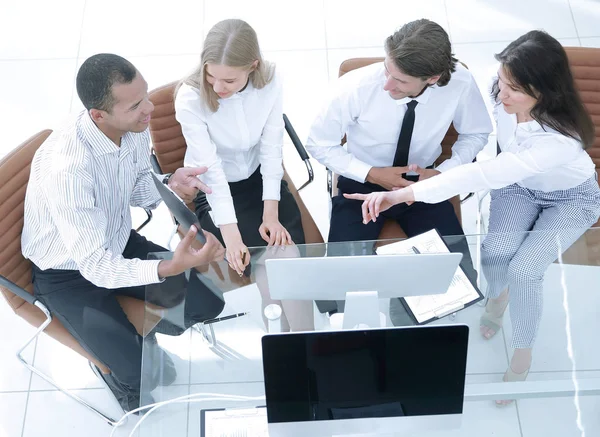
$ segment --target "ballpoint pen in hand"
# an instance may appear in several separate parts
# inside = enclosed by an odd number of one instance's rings
[[[239,313],[226,316],[212,319],[209,319],[203,322],[203,324],[211,324],[219,322],[236,318],[249,314],[246,312],[241,312],[243,313]]]

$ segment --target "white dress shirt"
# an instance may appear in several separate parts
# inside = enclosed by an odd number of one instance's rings
[[[418,97],[393,100],[383,88],[386,80],[384,63],[377,63],[347,73],[338,80],[333,95],[312,125],[306,147],[313,157],[336,173],[363,183],[372,167],[392,167],[403,118],[409,101],[418,100],[415,110],[415,123],[410,145],[408,162],[424,168],[432,165],[442,152],[441,142],[452,122],[460,136],[452,148],[452,156],[437,167],[441,172],[472,161],[476,155],[486,144],[492,125],[481,94],[470,72],[461,65],[457,65],[449,83],[443,87],[435,85],[428,88]],[[346,133],[347,139],[346,147],[341,147],[341,139]]]
[[[152,179],[149,148],[150,140],[148,130],[141,133],[128,133],[122,137],[119,148],[98,129],[86,111],[82,111],[77,117],[63,128],[52,133],[37,151],[32,161],[30,178],[25,199],[24,226],[21,243],[23,255],[43,270],[50,269],[79,270],[82,276],[97,286],[111,289],[158,283],[158,260],[124,259],[122,254],[129,238],[132,225],[130,205],[153,209],[162,201]]]
[[[570,189],[586,181],[594,175],[595,165],[579,141],[568,137],[535,121],[517,123],[516,115],[507,113],[501,104],[496,109],[498,141],[501,151],[498,156],[490,160],[468,164],[412,185],[415,200],[430,203],[436,203],[458,194],[488,189],[498,189],[516,183],[524,188],[547,192]]]
[[[283,120],[282,85],[276,73],[273,80],[261,89],[255,89],[250,81],[244,90],[224,99],[219,99],[220,106],[216,112],[211,112],[202,101],[198,90],[186,84],[182,85],[177,94],[175,101],[176,118],[181,125],[187,145],[184,164],[193,167],[206,166],[209,170],[199,177],[213,192],[206,196],[213,212],[215,225],[238,223],[228,182],[235,182],[247,179],[260,167],[263,180],[263,200],[280,200],[280,188],[283,175],[282,154],[284,124]]]

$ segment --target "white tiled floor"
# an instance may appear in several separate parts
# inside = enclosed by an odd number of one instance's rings
[[[42,128],[55,128],[62,119],[81,108],[73,83],[78,67],[89,54],[111,51],[128,57],[140,70],[152,88],[177,79],[196,66],[203,37],[214,22],[231,16],[246,19],[257,30],[266,58],[275,61],[285,77],[285,108],[301,138],[305,140],[311,120],[343,60],[350,57],[382,55],[383,39],[402,23],[421,17],[433,19],[449,31],[457,56],[469,66],[483,92],[496,65],[492,57],[512,39],[529,30],[542,27],[566,45],[600,47],[600,2],[591,0],[421,0],[417,2],[390,0],[311,0],[296,2],[230,0],[224,3],[216,0],[106,0],[100,3],[87,0],[24,0],[2,3],[0,21],[0,117],[3,121],[3,140],[0,146],[0,157]],[[35,331],[0,303],[0,437],[75,436],[109,436],[111,428],[23,368],[14,357],[14,352]],[[465,412],[473,425],[464,436],[584,436],[575,427],[573,399],[526,400],[500,411],[485,403],[467,403]],[[99,404],[107,411],[117,414],[117,408],[89,371],[84,360],[44,336],[26,351],[25,356],[83,397]],[[506,368],[507,349],[501,337],[490,345],[473,338],[469,370],[494,379]],[[578,368],[600,371],[600,358],[589,327],[597,329],[598,318],[590,315],[572,320]],[[545,327],[532,372],[568,371],[568,357],[555,355],[552,341],[566,342],[560,327]],[[324,168],[313,161],[316,181],[301,193],[323,234],[328,230],[328,207]],[[152,435],[199,436],[197,409],[167,412],[163,428],[153,427]],[[581,414],[587,436],[600,435],[600,402],[597,397],[581,399]],[[163,245],[170,219],[162,208],[144,232]],[[288,170],[297,183],[305,181],[306,171],[286,139],[285,159]],[[178,383],[207,383],[205,369],[191,369],[191,375],[181,366]],[[559,317],[563,301],[559,292],[547,298],[548,313]],[[475,231],[474,201],[465,204],[465,230]],[[163,345],[175,354],[180,353],[187,339],[171,339]],[[578,311],[590,305],[588,298],[572,294],[572,304]],[[187,393],[187,384],[171,388],[176,395]],[[549,374],[538,373],[532,377],[543,378]],[[214,359],[207,367],[220,365]],[[548,281],[558,280],[551,272]],[[249,385],[248,394],[257,390]],[[576,272],[582,277],[590,272]]]

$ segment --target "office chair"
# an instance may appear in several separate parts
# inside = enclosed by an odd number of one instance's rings
[[[23,257],[21,250],[21,236],[24,219],[24,203],[26,190],[29,179],[31,162],[35,153],[41,145],[51,134],[52,130],[44,130],[25,141],[0,161],[0,225],[0,291],[14,312],[36,328],[36,332],[16,353],[18,360],[27,368],[63,393],[95,413],[109,424],[114,426],[119,421],[108,416],[70,391],[62,387],[50,377],[35,367],[23,357],[23,351],[40,336],[43,332],[81,355],[105,373],[111,371],[104,364],[89,354],[65,328],[58,319],[54,319],[48,308],[33,296],[32,271],[31,262]],[[129,297],[119,296],[118,300],[129,319],[141,336],[155,325],[144,327],[144,322],[148,323],[145,313],[145,305],[143,301]]]

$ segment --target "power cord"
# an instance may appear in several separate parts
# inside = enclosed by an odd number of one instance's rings
[[[265,396],[252,397],[236,395],[231,395],[215,393],[196,393],[194,394],[186,395],[166,401],[159,402],[147,405],[127,412],[115,425],[109,437],[113,437],[121,425],[123,425],[129,416],[141,411],[148,410],[146,414],[140,418],[128,436],[133,437],[135,432],[149,415],[156,410],[166,405],[177,403],[191,403],[217,400],[222,401],[241,401],[265,400]]]

